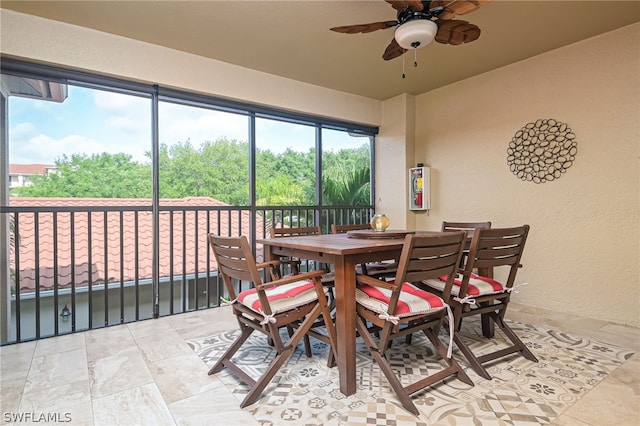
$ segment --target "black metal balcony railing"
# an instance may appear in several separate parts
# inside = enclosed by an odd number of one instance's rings
[[[219,306],[225,297],[223,286],[217,275],[215,261],[207,245],[207,234],[247,235],[252,243],[258,261],[262,260],[262,247],[256,244],[256,239],[267,237],[272,226],[321,226],[324,233],[328,233],[332,224],[366,223],[373,213],[373,206],[330,206],[262,207],[258,208],[223,206],[160,206],[156,213],[150,205],[96,206],[0,207],[1,218],[10,229],[9,250],[9,277],[5,277],[10,283],[10,304],[3,304],[11,310],[1,344],[8,344]],[[240,290],[246,283],[237,283]]]

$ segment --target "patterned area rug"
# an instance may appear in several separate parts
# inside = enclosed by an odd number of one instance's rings
[[[507,357],[490,364],[488,370],[494,379],[486,380],[476,375],[469,366],[465,369],[476,385],[472,387],[452,378],[412,396],[421,414],[417,417],[405,410],[359,338],[357,357],[357,393],[348,397],[340,393],[337,368],[329,369],[326,365],[328,346],[313,339],[313,358],[306,358],[301,344],[268,386],[257,403],[246,408],[261,425],[487,425],[534,425],[549,424],[633,354],[629,349],[590,340],[566,333],[513,322],[508,323],[540,360],[537,364],[518,356]],[[440,369],[442,365],[433,361],[433,349],[424,335],[415,335],[410,346],[401,339],[395,340],[389,353],[394,368],[407,378]],[[257,377],[275,355],[262,334],[254,333],[235,358],[241,360]],[[212,366],[240,332],[235,330],[189,341],[190,345],[207,365]],[[462,336],[477,355],[499,346],[506,346],[506,339],[496,327],[496,338],[490,339],[481,338],[480,324],[468,319],[463,323]],[[225,368],[218,376],[242,401],[248,388]],[[454,357],[464,366],[468,365],[459,351],[454,348]],[[443,331],[441,339],[448,341]]]

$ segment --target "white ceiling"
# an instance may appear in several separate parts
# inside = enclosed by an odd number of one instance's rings
[[[477,41],[461,46],[443,45],[435,42],[417,51],[418,68],[414,68],[412,51],[405,54],[406,79],[402,79],[402,57],[386,62],[380,57],[393,36],[393,28],[366,34],[341,34],[330,31],[330,27],[396,19],[395,12],[384,0],[338,1],[334,0],[260,1],[235,0],[231,1],[10,1],[2,0],[3,8],[87,27],[180,50],[308,83],[381,100],[403,93],[418,94],[605,32],[640,21],[640,0],[618,1],[548,1],[496,0],[469,14],[457,17],[478,25],[483,32]]]

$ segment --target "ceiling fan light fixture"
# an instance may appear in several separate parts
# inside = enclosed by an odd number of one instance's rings
[[[436,23],[428,19],[416,19],[404,23],[397,27],[395,31],[395,40],[403,49],[415,49],[423,47],[432,42],[436,34],[438,27]]]

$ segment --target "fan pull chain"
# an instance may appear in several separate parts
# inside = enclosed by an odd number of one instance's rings
[[[404,80],[406,76],[405,73],[405,55],[402,55],[402,77]]]
[[[418,66],[417,59],[417,49],[414,49],[414,67],[417,67]]]

